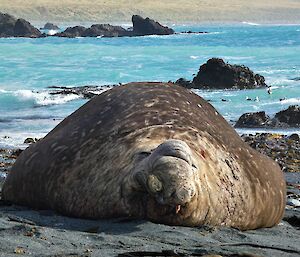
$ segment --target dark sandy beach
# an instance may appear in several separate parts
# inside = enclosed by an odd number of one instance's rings
[[[286,210],[285,218],[293,225],[284,220],[276,227],[243,232],[230,228],[196,227],[197,228],[167,226],[140,220],[124,220],[120,219],[95,221],[69,218],[57,215],[50,211],[35,211],[20,207],[3,205],[0,209],[0,232],[2,240],[0,242],[1,256],[14,256],[18,254],[25,256],[131,256],[201,256],[209,254],[214,254],[224,256],[300,256],[300,234],[299,225],[300,215],[299,211]]]

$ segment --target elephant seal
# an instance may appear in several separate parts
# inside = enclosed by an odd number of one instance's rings
[[[40,209],[51,208],[65,215],[93,219],[118,217],[122,216],[147,219],[158,223],[187,226],[209,225],[218,226],[230,226],[243,230],[275,226],[282,218],[285,207],[285,182],[279,166],[271,159],[257,152],[244,143],[235,131],[211,105],[193,92],[173,84],[149,82],[143,83],[131,83],[113,88],[92,99],[64,120],[44,138],[31,146],[20,155],[7,178],[3,187],[3,199],[14,203]]]

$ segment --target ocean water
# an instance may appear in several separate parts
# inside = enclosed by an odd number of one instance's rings
[[[100,85],[123,83],[135,81],[174,81],[181,77],[192,79],[202,64],[212,57],[219,57],[232,64],[242,64],[247,66],[255,72],[265,76],[267,84],[272,86],[272,95],[267,94],[266,89],[233,91],[229,90],[209,91],[195,90],[196,93],[208,100],[229,122],[234,123],[242,113],[264,110],[271,116],[293,104],[300,104],[300,25],[265,25],[241,23],[233,25],[189,26],[174,26],[175,31],[207,31],[207,34],[181,34],[165,36],[151,36],[127,38],[79,38],[71,39],[51,37],[38,39],[18,38],[0,38],[0,147],[22,146],[25,137],[42,137],[63,119],[87,101],[75,95],[50,95],[48,86],[69,86]],[[300,132],[299,128],[278,132],[285,133]],[[246,97],[254,99],[258,97],[259,101],[246,101]],[[245,132],[256,132],[252,129]],[[226,103],[220,99],[227,99]]]

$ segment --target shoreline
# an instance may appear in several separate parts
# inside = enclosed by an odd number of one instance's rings
[[[300,26],[300,19],[294,22],[284,21],[251,21],[253,20],[245,21],[224,21],[220,20],[216,21],[189,21],[175,22],[160,20],[156,20],[161,24],[165,26],[172,27],[199,27],[197,26],[217,27],[221,26],[226,27],[238,27],[243,26],[256,27],[265,26],[263,27],[289,26]],[[83,26],[90,26],[94,24],[108,24],[116,26],[122,26],[127,28],[132,27],[131,21],[91,21],[87,20],[83,21],[78,21],[74,20],[72,21],[49,21],[51,22],[61,27]],[[50,22],[47,20],[38,20],[28,19],[31,23],[33,25],[38,28],[43,27],[45,23]],[[11,14],[16,17],[18,16]]]

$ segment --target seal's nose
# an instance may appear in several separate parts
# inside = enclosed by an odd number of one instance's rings
[[[184,188],[180,188],[177,192],[176,190],[176,196],[177,200],[176,198],[178,204],[184,204],[190,201],[194,194],[192,190]]]

